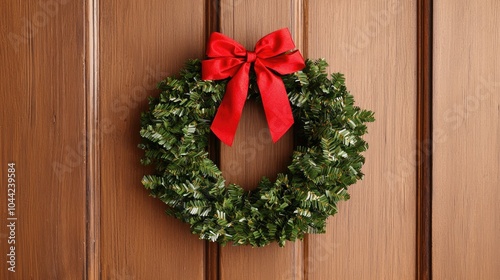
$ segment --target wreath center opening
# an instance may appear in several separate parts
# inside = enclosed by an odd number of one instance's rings
[[[294,147],[293,138],[293,127],[277,142],[273,144],[261,102],[251,99],[246,102],[243,112],[236,134],[232,148],[222,143],[220,145],[220,162],[219,166],[223,175],[226,179],[226,186],[231,183],[237,184],[247,191],[252,191],[256,189],[260,181],[265,177],[272,181],[276,180],[277,173],[287,173],[287,167],[291,162]]]

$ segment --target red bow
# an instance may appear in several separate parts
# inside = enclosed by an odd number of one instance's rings
[[[218,80],[232,77],[227,85],[225,94],[211,126],[212,130],[222,142],[230,146],[232,145],[237,128],[248,93],[250,65],[253,63],[267,121],[273,142],[278,141],[292,125],[294,121],[286,90],[282,80],[274,71],[282,75],[297,72],[305,67],[304,60],[300,52],[296,50],[290,32],[285,28],[271,33],[260,39],[257,43],[254,51],[248,51],[236,41],[220,33],[215,32],[211,34],[207,48],[207,55],[209,59],[202,61],[202,80]]]

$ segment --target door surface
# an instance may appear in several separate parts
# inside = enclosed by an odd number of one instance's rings
[[[495,0],[471,1],[385,0],[219,0],[150,0],[93,0],[77,1],[61,0],[27,1],[1,0],[0,73],[2,108],[0,115],[1,186],[0,269],[0,279],[185,279],[189,280],[290,279],[302,280],[353,279],[499,279],[500,192],[496,191],[500,181],[500,69],[499,2]],[[345,73],[347,86],[360,107],[375,111],[376,122],[368,124],[365,179],[350,187],[351,200],[339,204],[339,213],[328,220],[327,234],[309,235],[302,241],[290,242],[282,249],[275,244],[262,248],[221,246],[197,239],[188,226],[165,214],[166,205],[150,196],[139,181],[149,169],[140,165],[139,115],[147,108],[147,96],[158,94],[156,83],[167,76],[176,75],[188,58],[204,58],[206,40],[212,31],[220,31],[251,49],[259,38],[281,27],[288,27],[299,50],[308,58],[326,58],[330,65],[328,71]],[[259,132],[267,130],[262,108],[251,102],[246,104],[233,148],[221,144],[216,156],[227,179],[251,190],[262,176],[273,177],[288,166],[293,145],[293,131],[274,144]]]

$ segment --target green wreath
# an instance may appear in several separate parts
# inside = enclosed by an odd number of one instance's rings
[[[346,90],[343,74],[332,74],[329,79],[326,70],[327,64],[324,60],[306,61],[306,67],[301,71],[288,75],[282,76],[292,107],[295,123],[294,131],[297,142],[286,174],[278,174],[275,183],[264,177],[254,191],[245,191],[238,185],[227,183],[218,167],[209,157],[208,150],[211,123],[223,96],[228,80],[218,81],[205,81],[201,79],[201,64],[199,60],[189,60],[178,78],[169,77],[159,83],[160,96],[149,100],[149,110],[141,115],[141,129],[142,143],[138,146],[146,152],[141,163],[155,165],[155,174],[143,176],[142,183],[150,191],[152,196],[160,199],[169,206],[167,213],[191,225],[191,231],[204,239],[224,244],[264,246],[276,240],[281,247],[288,240],[302,239],[306,233],[324,233],[327,218],[337,213],[337,202],[349,199],[348,186],[363,178],[361,170],[365,158],[360,154],[368,148],[368,144],[361,138],[367,131],[366,122],[374,121],[373,112],[354,107],[354,97]],[[251,74],[248,98],[260,99],[255,77]]]

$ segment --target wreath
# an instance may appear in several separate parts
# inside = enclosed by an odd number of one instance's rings
[[[141,131],[142,143],[138,146],[144,150],[143,165],[154,165],[155,173],[143,176],[142,183],[152,196],[158,198],[169,206],[167,213],[191,225],[191,232],[203,239],[224,244],[263,246],[275,241],[282,247],[287,240],[292,241],[303,238],[306,233],[324,233],[327,218],[337,213],[337,202],[349,199],[348,187],[364,177],[361,168],[365,159],[361,153],[369,147],[362,137],[367,131],[366,123],[374,121],[373,112],[360,109],[354,105],[354,98],[346,89],[343,75],[337,72],[328,77],[326,70],[327,64],[325,60],[306,60],[304,70],[280,76],[285,87],[295,123],[294,130],[295,147],[287,173],[279,173],[274,183],[264,176],[254,191],[246,191],[237,185],[226,181],[217,165],[212,161],[208,152],[210,144],[211,125],[226,91],[229,80],[202,80],[202,63],[198,60],[189,60],[178,78],[169,77],[159,83],[160,96],[149,98],[149,109],[141,114]],[[248,99],[262,100],[255,72],[251,68],[248,86]]]

